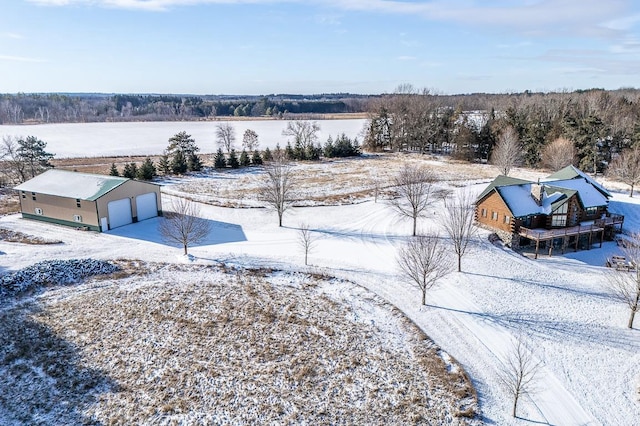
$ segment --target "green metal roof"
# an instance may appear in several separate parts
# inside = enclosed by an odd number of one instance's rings
[[[607,198],[609,198],[613,195],[594,179],[582,171],[572,165],[570,165],[548,176],[547,179],[552,180],[566,180],[579,178],[583,178],[585,179]]]
[[[486,196],[497,187],[512,185],[520,185],[529,183],[533,183],[533,182],[526,180],[511,177],[503,175],[499,175],[485,188],[483,192],[479,195],[478,200],[480,200]]]
[[[112,190],[130,180],[127,178],[75,172],[63,170],[51,169],[15,187],[16,190],[57,196],[92,201],[96,200]]]

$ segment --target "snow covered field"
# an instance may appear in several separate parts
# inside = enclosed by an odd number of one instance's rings
[[[214,174],[213,179],[204,177],[173,181],[163,188],[167,196],[185,191],[215,205],[203,204],[200,212],[215,226],[209,240],[190,249],[191,259],[180,257],[181,248],[165,246],[156,233],[159,219],[152,219],[103,234],[84,232],[20,219],[16,214],[0,218],[0,227],[65,242],[61,245],[30,246],[0,241],[0,269],[17,270],[42,259],[65,259],[91,256],[100,259],[141,259],[152,262],[215,264],[222,262],[240,267],[273,267],[287,271],[310,271],[351,280],[396,306],[451,356],[455,357],[469,374],[479,394],[481,420],[487,424],[618,425],[638,424],[640,413],[640,331],[626,329],[628,308],[609,294],[604,279],[604,259],[619,250],[614,242],[605,242],[603,248],[532,260],[489,242],[487,231],[480,230],[468,255],[462,261],[463,272],[448,274],[437,288],[427,293],[427,307],[420,306],[420,292],[399,277],[395,259],[397,249],[410,233],[411,223],[398,219],[384,196],[375,203],[364,178],[359,184],[357,204],[323,203],[323,185],[306,185],[304,195],[315,199],[314,206],[297,207],[285,214],[283,228],[278,227],[275,212],[260,208],[243,209],[219,207],[229,201],[212,202],[239,187],[252,188],[261,174],[255,172]],[[543,365],[536,391],[522,400],[518,420],[510,417],[511,400],[497,379],[511,341],[519,334]],[[490,166],[464,166],[431,159],[427,162],[448,177],[442,187],[454,191],[469,186],[479,192],[495,173]],[[611,211],[626,214],[625,231],[640,230],[640,207],[637,200],[617,191],[611,204]],[[424,161],[423,157],[397,156],[368,163],[360,173],[371,177],[403,166],[405,161]],[[304,221],[317,237],[317,246],[309,255],[310,267],[303,267],[304,256],[298,244],[299,226]],[[438,201],[429,217],[418,223],[422,230],[439,228],[438,219],[444,206]],[[308,166],[324,168],[327,174],[344,161]],[[543,173],[517,169],[516,176],[531,178]],[[250,188],[242,197],[251,201],[253,196]],[[208,180],[218,180],[211,188],[202,183]],[[461,167],[461,178],[455,179],[457,167]],[[478,167],[475,176],[467,167]],[[346,188],[350,179],[341,177]]]
[[[239,121],[129,122],[101,123],[75,123],[24,125],[0,125],[0,137],[5,136],[19,137],[35,136],[47,143],[47,151],[55,154],[57,158],[64,158],[90,156],[135,155],[160,155],[168,144],[168,139],[181,131],[185,131],[193,137],[203,153],[215,152],[218,148],[215,135],[216,125],[229,122],[235,129],[236,149],[241,149],[243,135],[246,129],[253,129],[258,135],[260,149],[273,148],[279,143],[284,148],[287,138],[281,134],[287,125],[288,120],[243,120]],[[320,130],[318,134],[319,142],[323,144],[330,135],[334,138],[343,132],[350,138],[358,137],[361,141],[360,133],[366,121],[362,119],[342,119],[338,120],[317,120]]]

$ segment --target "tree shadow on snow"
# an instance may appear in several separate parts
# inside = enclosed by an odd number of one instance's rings
[[[107,232],[110,235],[114,235],[122,237],[161,244],[173,247],[179,247],[178,245],[164,240],[159,229],[160,221],[167,220],[162,217],[156,217],[114,229]],[[228,243],[248,241],[241,226],[235,224],[200,218],[204,221],[207,222],[210,228],[209,234],[203,239],[197,243],[189,244],[189,247],[198,247]]]
[[[505,328],[531,335],[536,335],[548,337],[578,345],[601,346],[614,348],[635,354],[640,352],[640,343],[629,338],[629,330],[622,324],[618,327],[612,327],[586,323],[578,321],[562,321],[547,318],[544,314],[520,313],[504,313],[506,314],[465,311],[441,306],[427,304],[427,306],[437,309],[471,315],[496,324]]]
[[[102,371],[87,366],[81,355],[80,350],[76,345],[62,338],[46,325],[34,320],[31,316],[38,312],[39,308],[33,304],[0,311],[0,424],[89,424],[98,425],[102,423],[86,414],[87,408],[98,401],[99,395],[108,392],[118,392],[119,385]]]

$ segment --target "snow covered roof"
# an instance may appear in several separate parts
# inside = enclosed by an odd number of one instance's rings
[[[557,180],[549,182],[545,182],[545,185],[551,185],[562,188],[571,189],[577,191],[581,202],[584,208],[603,206],[608,205],[608,199],[598,188],[594,186],[592,182],[584,178],[573,178],[575,179]]]
[[[64,170],[51,169],[15,187],[16,190],[84,200],[94,201],[102,196],[130,179],[126,178],[102,175],[73,172]]]
[[[605,188],[592,178],[582,171],[578,169],[572,165],[570,165],[552,174],[547,177],[548,180],[557,180],[564,181],[572,179],[581,178],[586,180],[605,196],[609,198],[612,196],[610,192],[605,189]]]
[[[574,191],[568,191],[558,188],[543,186],[542,202],[538,204],[531,194],[531,187],[532,183],[526,183],[526,184],[502,186],[496,189],[509,208],[514,217],[521,217],[530,215],[549,214],[576,192]]]
[[[532,183],[529,181],[525,180],[511,177],[503,175],[499,175],[492,181],[478,197],[478,200],[482,199],[491,192],[494,188],[507,185],[521,184]]]

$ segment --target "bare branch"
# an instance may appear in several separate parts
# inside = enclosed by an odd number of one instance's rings
[[[520,397],[524,394],[529,394],[534,392],[538,374],[542,364],[535,356],[533,352],[527,349],[525,345],[523,336],[519,335],[513,342],[504,362],[503,367],[499,373],[498,377],[513,399],[512,412],[512,416],[516,418],[517,407]]]
[[[493,151],[491,159],[492,163],[499,168],[501,174],[506,176],[510,173],[511,168],[519,164],[521,160],[522,155],[520,143],[518,139],[518,135],[512,127],[507,127],[501,135]]]
[[[625,151],[620,155],[614,159],[609,167],[608,172],[609,176],[622,182],[630,186],[630,197],[633,197],[634,188],[640,181],[640,146],[636,146]]]
[[[218,145],[228,153],[234,148],[235,139],[236,139],[234,126],[227,122],[224,122],[217,125],[215,130]]]
[[[279,226],[282,226],[282,218],[285,211],[291,206],[293,189],[293,168],[286,160],[283,152],[278,150],[274,154],[274,159],[266,164],[264,168],[266,175],[261,188],[262,199],[271,207],[277,211],[279,222]]]
[[[640,309],[640,233],[633,233],[623,249],[623,252],[631,270],[616,270],[607,274],[607,282],[611,291],[629,307],[630,314],[627,326],[633,329],[635,315]]]
[[[440,236],[436,234],[437,235],[419,236],[410,239],[404,247],[400,249],[397,259],[398,265],[403,275],[415,286],[421,290],[422,294],[422,305],[426,305],[426,292],[436,284],[438,280],[448,274],[451,270],[451,264],[450,259],[445,249],[441,244]]]
[[[423,216],[426,210],[433,202],[431,195],[432,195],[433,184],[436,180],[434,173],[430,170],[424,168],[412,166],[407,166],[401,170],[394,180],[398,197],[392,200],[391,203],[401,216],[407,217],[413,219],[413,231],[412,235],[416,236],[418,217]]]
[[[316,238],[310,229],[308,224],[302,223],[299,227],[299,237],[298,242],[300,246],[304,252],[305,260],[305,266],[308,265],[308,256],[310,252],[314,249],[317,241]]]
[[[211,226],[208,220],[199,217],[199,208],[197,204],[186,199],[182,198],[174,198],[171,203],[172,211],[165,212],[160,224],[159,229],[162,236],[165,241],[182,245],[184,250],[184,254],[188,255],[188,246],[199,242],[205,239],[211,233]]]
[[[574,163],[576,154],[573,141],[562,137],[560,137],[548,144],[544,149],[542,156],[542,160],[544,165],[554,171],[559,170]]]
[[[452,199],[445,197],[445,210],[442,219],[442,224],[452,243],[458,259],[458,272],[461,272],[461,260],[467,250],[470,240],[476,233],[476,228],[474,224],[474,215],[475,209],[474,202],[474,198],[469,191],[463,190]]]

